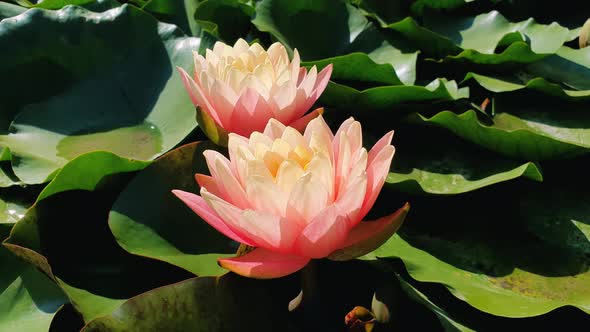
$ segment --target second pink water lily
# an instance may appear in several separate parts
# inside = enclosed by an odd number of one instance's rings
[[[201,188],[199,195],[178,190],[172,191],[206,222],[233,240],[256,248],[243,256],[219,260],[220,265],[241,275],[258,278],[274,278],[290,274],[304,267],[311,259],[327,257],[336,260],[350,259],[374,250],[388,239],[401,224],[408,210],[408,205],[389,216],[373,221],[361,221],[372,207],[385,181],[395,150],[391,143],[393,132],[389,132],[368,151],[362,146],[361,124],[351,118],[342,123],[335,136],[320,115],[307,125],[304,134],[275,120],[270,120],[262,133],[254,132],[248,138],[234,134],[229,135],[229,159],[216,151],[208,150],[204,152],[211,175],[196,174],[196,179]]]
[[[271,117],[286,125],[304,128],[307,123],[318,114],[317,110],[303,117],[323,92],[329,80],[332,70],[332,64],[318,72],[314,65],[309,71],[300,65],[299,55],[296,49],[291,62],[284,46],[278,42],[273,44],[266,51],[258,42],[251,45],[239,38],[233,47],[217,41],[212,50],[208,49],[204,57],[194,52],[194,72],[191,77],[184,69],[178,68],[185,86],[194,104],[225,133],[231,132],[246,136],[255,131],[262,131]],[[208,135],[215,141],[207,131],[207,126],[200,123]]]

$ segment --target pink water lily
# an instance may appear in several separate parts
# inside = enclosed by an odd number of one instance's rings
[[[388,239],[399,227],[408,210],[408,205],[389,216],[373,221],[361,221],[373,205],[385,181],[395,150],[391,143],[393,132],[388,133],[376,143],[369,152],[362,146],[361,124],[352,118],[345,121],[334,136],[321,115],[307,124],[304,134],[273,119],[269,121],[263,132],[253,132],[248,139],[236,134],[229,134],[229,160],[217,151],[208,150],[204,152],[211,175],[196,174],[196,179],[201,188],[201,196],[178,190],[172,191],[191,209],[212,226],[233,240],[256,248],[243,256],[218,260],[221,266],[241,275],[258,278],[273,278],[287,275],[304,267],[311,259],[327,257],[336,260],[350,259],[374,250]]]
[[[225,134],[231,132],[246,136],[255,131],[262,131],[270,118],[274,118],[283,124],[303,129],[308,122],[319,114],[318,109],[304,116],[325,89],[332,71],[331,63],[318,73],[315,65],[309,70],[300,66],[300,58],[296,48],[291,62],[284,46],[278,42],[271,45],[267,51],[257,42],[250,46],[244,39],[239,39],[232,47],[221,42],[215,43],[213,50],[207,49],[205,57],[194,52],[194,76],[189,75],[183,68],[178,68],[184,84],[194,105],[198,106]],[[201,128],[208,128],[205,124]]]

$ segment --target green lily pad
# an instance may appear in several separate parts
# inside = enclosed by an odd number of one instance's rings
[[[171,193],[174,188],[198,194],[199,188],[194,178],[195,173],[209,174],[202,152],[207,149],[220,149],[209,142],[187,144],[172,151],[158,159],[135,177],[117,199],[109,215],[109,225],[118,243],[126,250],[131,253],[164,261],[201,276],[222,274],[226,271],[217,265],[217,258],[234,255],[239,245],[227,238],[202,220]]]
[[[16,223],[10,236],[4,243],[5,247],[55,280],[68,297],[76,310],[81,313],[85,321],[108,314],[127,299],[150,289],[186,278],[189,274],[181,270],[159,262],[131,255],[122,250],[113,239],[107,224],[108,212],[117,194],[131,172],[146,166],[147,162],[139,162],[119,157],[111,153],[98,151],[80,156],[65,166],[39,196],[38,201],[30,208],[22,219]]]
[[[590,90],[590,47],[586,47],[581,49],[573,49],[563,45],[555,54],[540,61],[531,64],[525,69],[533,74],[557,82],[561,82],[566,85],[579,90]]]
[[[474,0],[418,0],[411,4],[411,8],[412,12],[419,16],[423,15],[426,9],[429,10],[451,10],[459,8],[467,4],[476,1]]]
[[[26,212],[27,208],[21,204],[12,202],[8,202],[4,200],[0,200],[0,224],[11,224],[15,223],[23,217]]]
[[[54,316],[61,306],[68,301],[66,297],[55,283],[33,266],[20,260],[4,247],[0,247],[0,267],[3,271],[0,275],[0,330],[7,331],[47,331]],[[12,225],[0,224],[0,238],[6,238]]]
[[[516,91],[524,89],[528,89],[541,92],[553,96],[573,101],[585,101],[590,100],[590,90],[577,90],[565,89],[558,84],[552,83],[541,77],[538,77],[527,80],[523,85],[519,80],[511,78],[499,78],[472,73],[468,73],[464,80],[465,81],[472,79],[487,90],[498,93]]]
[[[0,144],[10,148],[14,173],[26,184],[47,182],[66,162],[83,153],[99,150],[110,151],[124,157],[141,160],[153,159],[176,145],[195,128],[194,110],[174,66],[191,67],[193,50],[198,49],[199,39],[186,37],[176,27],[158,22],[149,15],[132,6],[124,5],[101,13],[92,12],[80,7],[70,6],[58,11],[31,9],[19,16],[3,20],[0,24],[0,45],[7,45],[1,57],[0,74],[13,83],[0,93],[2,107],[7,109],[5,123],[12,120],[10,115],[20,112],[10,126],[9,134],[0,136]],[[31,86],[29,71],[42,79]],[[15,42],[27,39],[27,43]],[[39,83],[44,88],[35,88]]]
[[[521,177],[529,178],[535,181],[542,181],[543,177],[538,167],[533,162],[523,163],[518,161],[507,159],[469,144],[459,139],[434,130],[426,130],[413,127],[407,128],[403,127],[397,131],[394,141],[397,151],[392,164],[392,170],[386,178],[386,186],[401,191],[414,194],[424,194],[447,195],[461,194]]]
[[[374,72],[392,71],[389,66],[394,68],[395,74],[389,80],[395,80],[395,84],[413,84],[416,77],[416,62],[418,53],[416,49],[407,47],[407,43],[395,45],[371,23],[364,16],[361,10],[343,1],[336,1],[324,0],[309,2],[296,2],[285,0],[263,0],[256,6],[256,16],[252,23],[261,31],[268,32],[292,50],[296,47],[303,60],[310,61],[305,65],[313,65],[315,61],[325,65],[327,61],[335,61],[334,78],[348,80],[350,75],[358,77],[356,73],[368,70]],[[357,52],[363,52],[372,60],[362,59],[360,55],[349,55]],[[315,38],[308,38],[311,34]]]
[[[398,85],[402,84],[411,85],[415,82],[415,69],[417,57],[417,53],[404,54],[396,50],[398,57],[390,60],[395,64],[387,63],[377,63],[368,55],[364,53],[352,53],[345,55],[333,57],[316,61],[303,62],[302,65],[309,67],[316,65],[319,71],[329,64],[333,64],[332,80],[337,80],[363,82],[384,85]]]
[[[469,89],[465,87],[459,89],[455,81],[448,81],[444,79],[436,79],[426,86],[408,86],[404,85],[382,86],[367,89],[360,91],[351,87],[330,82],[320,98],[320,103],[324,105],[342,109],[350,110],[352,115],[359,116],[370,111],[388,111],[403,108],[409,104],[418,104],[457,100],[467,98],[469,94]]]
[[[242,278],[235,275],[225,275],[221,277],[205,277],[189,279],[175,284],[159,288],[135,297],[122,304],[117,310],[110,315],[98,318],[88,323],[82,331],[88,332],[93,331],[163,330],[172,331],[236,331],[241,330],[272,331],[286,331],[288,297],[281,296],[280,281],[264,281]]]
[[[420,26],[410,17],[398,22],[390,24],[387,28],[397,32],[416,45],[427,54],[434,57],[449,60],[465,60],[479,64],[530,63],[540,60],[550,54],[556,53],[564,43],[577,38],[577,30],[570,30],[555,23],[547,25],[536,23],[533,18],[520,22],[510,22],[496,10],[473,17],[455,18],[450,21],[446,15],[432,16],[425,19],[424,26]]]
[[[531,190],[529,195],[523,197],[521,218],[526,222],[526,228],[539,238],[553,245],[563,248],[572,248],[590,256],[590,206],[587,194],[583,191],[573,190],[556,179],[541,190]],[[586,180],[578,180],[582,183],[586,183]]]
[[[508,254],[496,251],[497,248],[473,241],[465,240],[458,243],[446,239],[426,236],[403,236],[395,235],[386,244],[373,253],[373,257],[398,257],[402,259],[410,275],[418,281],[443,283],[458,298],[463,300],[480,310],[496,315],[508,317],[526,317],[540,315],[562,306],[570,305],[575,306],[590,314],[590,294],[587,285],[590,280],[590,273],[587,268],[587,259],[568,252],[555,252],[553,247],[538,253],[534,258],[529,258],[530,263],[543,257],[538,263],[545,264],[545,269],[556,270],[561,273],[554,275],[546,275],[532,272],[513,266],[510,271],[497,275],[468,270],[449,263],[432,254],[455,252],[456,258],[475,265],[481,261],[495,269],[509,268],[503,265],[508,258],[503,262],[502,256]],[[509,250],[518,250],[516,243],[512,243]],[[585,264],[586,269],[575,271],[570,269],[577,269]],[[548,267],[549,258],[555,266]],[[568,264],[574,266],[568,270]]]
[[[390,23],[398,21],[406,17],[410,14],[408,4],[401,1],[392,1],[369,0],[350,1],[356,3],[366,16],[372,17],[374,19],[378,21],[381,26],[385,26]]]
[[[120,173],[126,173],[140,170],[148,166],[151,162],[133,160],[120,157],[112,153],[103,151],[97,151],[81,155],[67,164],[57,173],[55,178],[48,184],[38,196],[37,202],[55,194],[71,190],[82,190],[93,191],[104,181],[110,176]]]
[[[27,0],[15,0],[20,4],[26,5],[26,7],[34,8],[51,9],[51,10],[60,9],[68,5],[75,5],[80,6],[89,4],[94,2],[97,0],[43,0],[36,3],[32,3]]]
[[[12,4],[5,2],[0,2],[0,20],[6,18],[19,15],[23,13],[26,9],[22,7]]]
[[[553,112],[548,109],[536,109],[532,107],[528,109],[519,110],[517,114],[499,112],[492,118],[493,124],[487,125],[479,121],[475,111],[468,111],[458,115],[449,111],[443,111],[429,118],[419,115],[411,120],[430,124],[448,129],[457,135],[476,144],[511,157],[532,160],[541,160],[568,157],[588,152],[590,145],[590,117],[584,112],[563,109],[558,112]]]
[[[251,28],[251,20],[255,13],[255,11],[253,7],[241,1],[235,0],[206,0],[199,3],[194,14],[194,18],[197,23],[201,25],[203,29],[227,43],[231,43],[244,36]]]
[[[473,50],[485,54],[493,54],[498,47],[511,44],[516,41],[525,41],[530,44],[530,51],[536,54],[553,54],[566,42],[576,38],[577,34],[555,22],[548,25],[536,23],[533,18],[520,22],[509,22],[503,15],[496,11],[491,12],[472,17],[462,19],[446,20],[441,17],[437,17],[427,21],[426,27],[448,38],[461,48]]]
[[[231,274],[220,277],[203,277],[190,279],[147,292],[125,302],[114,312],[110,315],[98,318],[90,322],[82,331],[118,331],[139,330],[197,331],[234,331],[243,330],[270,331],[287,331],[287,304],[290,299],[281,288],[282,280],[264,281],[244,278]]]
[[[318,0],[320,1],[307,2],[283,0],[263,0],[256,5],[256,16],[252,23],[261,31],[268,32],[290,48],[297,48],[304,60],[316,60],[344,53],[348,50],[353,42],[370,24],[358,9],[342,1]],[[314,38],[308,38],[313,34]]]
[[[454,332],[458,331],[463,332],[468,332],[475,331],[452,319],[447,312],[434,303],[424,294],[419,290],[398,276],[398,278],[401,287],[408,296],[413,299],[417,302],[425,306],[430,310],[435,313],[441,324],[445,332]]]
[[[33,204],[39,192],[39,188],[24,188],[17,186],[0,189],[0,224],[14,224],[24,217],[26,212]]]

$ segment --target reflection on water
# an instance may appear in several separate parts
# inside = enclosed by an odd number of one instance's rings
[[[72,159],[81,154],[93,151],[103,150],[112,152],[120,156],[136,159],[145,160],[151,159],[157,154],[161,152],[162,144],[162,140],[161,133],[157,127],[150,123],[146,122],[135,126],[119,128],[111,130],[93,133],[89,133],[78,135],[71,135],[66,137],[59,142],[57,146],[57,155],[66,159]]]

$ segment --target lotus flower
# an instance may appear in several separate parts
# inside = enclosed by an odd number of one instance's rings
[[[409,208],[408,204],[392,215],[373,221],[361,221],[373,205],[388,173],[395,148],[390,144],[394,132],[387,133],[369,152],[363,147],[360,123],[351,118],[345,121],[334,136],[321,115],[309,122],[303,135],[294,128],[285,126],[272,118],[262,133],[254,131],[249,139],[236,134],[229,134],[229,160],[218,152],[208,149],[204,153],[211,175],[196,174],[201,196],[174,189],[174,194],[210,225],[233,240],[256,248],[242,256],[218,260],[220,265],[240,275],[257,278],[273,278],[287,275],[304,267],[311,259],[327,257],[336,260],[346,260],[362,255],[377,248],[397,230]]]
[[[318,73],[316,66],[312,67],[309,71],[300,66],[300,59],[296,48],[291,62],[284,46],[278,42],[271,45],[267,52],[257,42],[250,46],[245,40],[239,39],[232,47],[220,42],[215,43],[213,50],[207,49],[205,57],[194,52],[194,79],[183,69],[179,68],[183,83],[193,102],[202,112],[200,124],[206,134],[215,142],[222,141],[229,131],[247,137],[254,131],[262,131],[270,118],[274,118],[283,124],[303,129],[308,122],[319,114],[318,109],[303,117],[323,92],[329,80],[332,70],[331,64]]]

